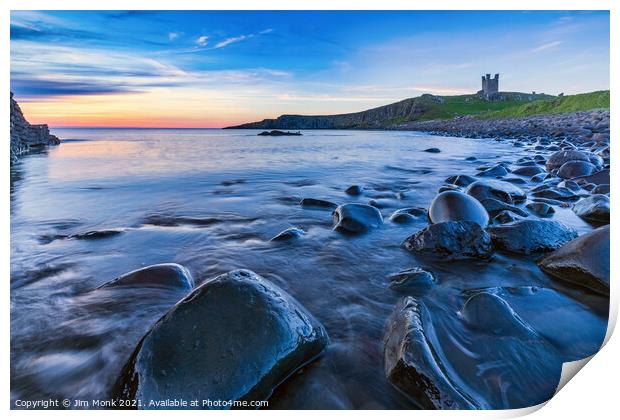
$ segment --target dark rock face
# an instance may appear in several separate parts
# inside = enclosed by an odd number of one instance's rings
[[[519,254],[527,254],[552,251],[559,248],[577,236],[577,232],[573,229],[557,221],[545,220],[530,220],[524,219],[507,224],[489,227],[488,230],[496,248]]]
[[[26,120],[18,104],[13,98],[13,94],[11,91],[10,96],[10,155],[11,163],[16,162],[19,155],[26,153],[33,147],[53,145],[58,145],[61,141],[55,136],[50,134],[47,124],[32,125]]]
[[[338,205],[332,202],[320,199],[308,198],[304,198],[300,201],[300,205],[304,207],[317,208],[330,209],[334,209],[339,206]]]
[[[276,286],[251,271],[239,270],[224,274],[204,283],[176,305],[155,324],[139,344],[125,367],[113,391],[113,397],[118,399],[163,400],[167,399],[202,400],[266,400],[277,386],[294,372],[320,355],[328,342],[328,337],[323,327],[294,299]]]
[[[552,206],[546,203],[542,202],[533,202],[526,205],[527,208],[534,214],[540,217],[551,217],[555,212]]]
[[[479,408],[468,395],[461,391],[444,370],[444,363],[436,358],[438,354],[433,348],[434,339],[428,337],[426,308],[413,297],[405,297],[399,301],[388,322],[388,327],[385,338],[384,353],[385,372],[388,380],[423,409],[470,409]]]
[[[99,287],[99,288],[122,287],[147,287],[184,289],[191,290],[195,284],[190,272],[184,267],[178,264],[169,263],[148,266],[125,274]]]
[[[345,231],[351,233],[360,233],[379,226],[383,223],[383,219],[379,210],[375,207],[362,204],[351,203],[338,206],[333,213],[333,218],[335,225],[333,229]]]
[[[538,262],[539,267],[548,274],[557,279],[584,287],[605,295],[609,295],[610,283],[610,226],[608,225],[596,229],[569,242],[565,245],[547,256]]]
[[[447,191],[441,193],[434,198],[429,209],[429,218],[432,223],[439,223],[449,221],[459,221],[466,220],[475,222],[484,227],[488,224],[489,216],[481,203],[474,198],[466,194],[456,191]]]
[[[587,161],[579,160],[565,162],[560,168],[558,172],[558,176],[564,179],[571,179],[581,177],[588,176],[596,171],[597,167],[591,163]]]
[[[476,174],[476,176],[491,177],[498,177],[507,175],[508,173],[507,169],[503,166],[503,165],[499,164],[492,167],[482,171]]]
[[[484,291],[473,295],[466,301],[462,310],[461,314],[465,321],[472,327],[486,333],[498,335],[527,336],[537,335],[515,312],[509,304],[501,297],[489,292]]]
[[[451,221],[431,225],[412,235],[403,242],[403,246],[409,251],[424,254],[438,258],[458,259],[467,258],[479,258],[484,259],[489,258],[492,254],[493,250],[490,236],[478,223],[470,221]]]
[[[609,224],[610,220],[610,199],[606,195],[598,194],[594,194],[581,200],[573,206],[573,211],[580,217],[585,220],[594,224]]]
[[[565,163],[572,161],[583,161],[591,163],[598,167],[602,167],[602,160],[597,156],[591,153],[575,150],[564,150],[553,153],[549,158],[546,163],[546,168],[548,172],[550,172],[556,169],[560,169]]]
[[[394,290],[416,292],[431,287],[436,281],[435,277],[432,272],[427,271],[420,267],[416,267],[404,270],[397,273],[391,274],[387,277],[390,281],[389,287]]]
[[[526,196],[525,192],[518,187],[510,183],[497,180],[481,180],[473,183],[468,186],[466,193],[481,201],[488,198],[496,199],[504,202],[510,204],[514,202],[518,203],[525,200]]]
[[[288,228],[283,231],[279,233],[270,240],[271,241],[286,241],[298,238],[304,235],[305,233],[306,232],[301,229],[297,228]]]
[[[408,208],[398,209],[390,216],[389,220],[395,223],[409,223],[415,220],[420,217],[427,215],[426,209],[415,207],[410,207]]]
[[[518,175],[524,176],[528,176],[530,177],[538,174],[544,172],[544,171],[540,166],[536,165],[531,165],[527,166],[524,166],[517,168],[512,171],[513,174]]]

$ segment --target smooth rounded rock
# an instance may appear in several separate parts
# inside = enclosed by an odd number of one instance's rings
[[[345,190],[345,192],[346,194],[354,196],[361,195],[363,190],[359,185],[353,185],[349,187]]]
[[[610,225],[598,228],[571,241],[538,262],[539,267],[548,274],[557,279],[584,287],[608,296],[610,288]]]
[[[100,288],[123,287],[148,287],[165,288],[190,289],[194,288],[194,281],[189,271],[184,267],[178,264],[172,263],[166,263],[148,266],[125,274],[98,287]]]
[[[416,207],[409,207],[396,210],[389,218],[389,220],[395,223],[409,223],[423,216],[427,216],[427,210],[422,208]]]
[[[570,179],[582,177],[590,175],[596,171],[596,166],[591,163],[587,161],[580,161],[576,160],[564,163],[560,168],[558,172],[558,176],[564,179]]]
[[[326,200],[310,198],[304,198],[300,201],[300,205],[304,207],[316,208],[331,209],[335,209],[338,205],[332,202]]]
[[[485,333],[506,336],[506,335],[521,336],[530,336],[535,334],[531,327],[520,318],[509,304],[501,297],[489,292],[481,292],[473,295],[466,301],[461,311],[461,315],[466,322],[472,327]]]
[[[231,400],[246,401],[267,400],[275,388],[296,371],[320,355],[328,343],[328,337],[323,327],[294,299],[275,285],[250,271],[238,270],[224,274],[204,283],[176,305],[152,327],[139,344],[124,369],[111,394],[116,399],[149,401],[176,400]]]
[[[521,202],[525,200],[526,196],[525,192],[518,187],[510,183],[498,180],[479,180],[469,185],[465,192],[480,201],[489,198],[497,199],[509,204]]]
[[[429,218],[432,223],[439,223],[449,221],[459,221],[466,220],[475,222],[484,227],[489,223],[489,216],[486,210],[480,202],[474,198],[461,192],[455,191],[446,191],[436,196],[431,203],[429,210]]]
[[[544,171],[540,166],[536,165],[530,165],[528,166],[522,166],[517,168],[512,171],[512,174],[517,175],[524,176],[528,176],[530,177],[544,172]]]
[[[454,185],[463,187],[467,186],[476,181],[476,178],[468,175],[464,175],[463,174],[459,175],[456,175],[448,177],[445,181],[446,182]]]
[[[508,170],[503,165],[499,164],[498,164],[492,167],[482,171],[476,174],[476,176],[487,177],[499,177],[504,176],[508,174]]]
[[[410,251],[437,258],[457,259],[474,258],[487,259],[492,255],[493,249],[490,236],[478,223],[469,221],[452,221],[433,224],[408,237],[403,243],[403,246]]]
[[[573,207],[573,211],[581,218],[591,223],[599,225],[605,224],[609,224],[610,220],[610,199],[608,196],[600,194],[594,194],[577,202]]]
[[[556,169],[560,169],[564,164],[570,161],[583,161],[591,163],[600,168],[602,165],[602,159],[592,153],[575,150],[564,150],[553,153],[548,159],[546,163],[546,168],[549,173]]]
[[[524,219],[507,224],[495,226],[491,226],[487,229],[493,241],[494,246],[499,249],[518,254],[527,254],[552,251],[559,248],[577,236],[575,229],[569,227],[560,222],[548,220],[534,220]]]
[[[552,206],[546,203],[542,202],[533,202],[527,204],[526,207],[534,214],[540,217],[551,217],[555,212]]]
[[[424,152],[431,153],[439,153],[442,151],[438,148],[427,148],[429,149],[425,149]]]
[[[389,287],[394,290],[401,291],[417,291],[431,287],[436,281],[435,277],[432,272],[427,271],[420,267],[416,267],[408,269],[395,273],[391,274],[387,277],[390,281]]]
[[[286,241],[298,238],[304,235],[305,231],[301,229],[297,228],[287,228],[273,237],[270,241]]]
[[[373,206],[362,204],[350,203],[338,206],[333,213],[334,229],[345,231],[351,233],[361,233],[373,228],[379,227],[383,222],[382,216],[379,210]]]

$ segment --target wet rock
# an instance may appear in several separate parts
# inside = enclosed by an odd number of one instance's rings
[[[387,276],[390,281],[389,288],[399,291],[409,291],[416,292],[431,287],[436,281],[434,275],[430,272],[418,267],[407,269]]]
[[[437,190],[438,194],[443,192],[450,191],[460,191],[460,189],[458,186],[452,185],[443,185]]]
[[[510,183],[498,180],[479,180],[468,186],[466,193],[481,201],[490,198],[497,199],[509,204],[521,202],[525,200],[526,196],[525,192],[518,187]]]
[[[609,295],[610,283],[610,225],[598,228],[571,241],[559,249],[548,255],[538,262],[539,267],[545,272],[555,278],[560,280],[585,287],[605,295]]]
[[[304,207],[318,208],[329,209],[334,209],[338,207],[338,205],[332,202],[324,200],[311,198],[304,198],[300,201],[300,205]]]
[[[345,190],[345,192],[346,194],[354,196],[361,195],[363,190],[362,187],[361,187],[357,185],[353,185],[349,187]]]
[[[481,201],[481,203],[491,217],[495,216],[501,212],[508,210],[523,217],[527,217],[528,213],[524,210],[520,208],[506,203],[496,199],[488,198]]]
[[[481,203],[474,198],[466,194],[456,191],[446,191],[436,196],[433,200],[429,208],[429,218],[432,223],[437,223],[449,221],[455,221],[466,220],[473,221],[484,227],[488,224],[489,216]]]
[[[396,210],[389,218],[389,220],[395,223],[409,223],[423,216],[427,215],[427,210],[422,208],[416,207],[409,207]]]
[[[375,228],[381,225],[383,221],[380,211],[375,207],[363,204],[350,203],[338,206],[333,213],[333,220],[335,224],[334,229],[344,231],[351,233],[360,233],[366,231],[371,228]]]
[[[577,232],[573,229],[557,221],[543,220],[532,220],[524,219],[507,224],[496,226],[492,226],[487,229],[491,237],[496,248],[519,254],[527,254],[552,251],[559,248],[577,236]]]
[[[556,212],[549,204],[542,202],[533,202],[527,204],[526,207],[534,214],[540,217],[550,217]]]
[[[512,177],[510,178],[504,178],[502,179],[503,181],[513,183],[511,184],[522,185],[527,184],[527,181],[521,178]]]
[[[538,183],[542,182],[545,178],[545,174],[539,174],[530,178],[530,181],[533,183]]]
[[[605,184],[610,184],[610,173],[608,168],[603,170],[592,174],[591,175],[575,179],[576,182],[591,183],[596,185]]]
[[[475,258],[488,259],[492,254],[493,250],[490,236],[478,223],[469,221],[449,221],[430,225],[409,237],[403,242],[403,246],[410,251],[438,258],[458,259],[469,258]]]
[[[551,172],[556,169],[558,170],[565,164],[570,161],[583,161],[591,163],[600,168],[602,165],[602,159],[592,153],[575,150],[562,150],[564,151],[559,151],[552,154],[547,161],[546,166],[547,171]]]
[[[82,233],[75,234],[68,236],[71,238],[81,240],[92,240],[103,239],[119,235],[125,231],[121,229],[108,229],[106,230],[95,230]]]
[[[144,218],[143,223],[149,225],[167,227],[173,227],[185,225],[198,226],[209,226],[220,222],[223,220],[212,217],[199,217],[176,215],[155,214],[157,215],[150,215]]]
[[[477,159],[477,157],[475,156],[468,156],[468,157],[464,159],[467,161],[476,161]]]
[[[442,151],[438,148],[427,148],[429,149],[425,149],[424,151],[430,153],[439,153]]]
[[[297,301],[276,286],[251,271],[238,270],[224,274],[204,283],[176,305],[152,327],[139,344],[123,370],[112,394],[115,399],[138,399],[142,401],[174,399],[193,400],[266,400],[277,386],[294,372],[320,355],[329,341],[325,330]]]
[[[468,175],[455,175],[447,178],[445,181],[447,183],[463,187],[467,186],[476,181],[476,178]]]
[[[585,161],[569,161],[561,166],[558,172],[558,176],[564,179],[570,179],[582,177],[590,175],[596,171],[596,166],[589,162]]]
[[[531,327],[516,314],[512,307],[501,297],[489,292],[481,292],[473,295],[466,301],[460,315],[472,327],[485,333],[504,336],[535,336],[536,334]]]
[[[498,214],[493,218],[493,222],[496,224],[504,224],[512,222],[521,219],[521,217],[508,210],[504,210]]]
[[[600,225],[603,224],[608,224],[610,221],[610,200],[608,196],[600,194],[594,194],[581,200],[573,205],[573,211],[581,218],[591,223]]]
[[[99,289],[103,288],[120,287],[146,287],[167,288],[184,289],[191,290],[195,284],[190,272],[184,267],[178,264],[172,263],[165,263],[148,266],[125,274],[100,286]]]
[[[532,165],[530,166],[522,166],[517,168],[512,171],[512,174],[524,176],[528,176],[530,177],[538,174],[544,172],[544,171],[540,166],[536,165]]]
[[[564,180],[557,184],[557,187],[562,188],[566,188],[574,192],[580,191],[580,187],[575,181],[571,180]]]
[[[595,194],[609,194],[610,192],[610,185],[608,184],[599,184],[601,185],[597,185],[592,189],[592,193]]]
[[[287,228],[273,237],[270,241],[286,241],[298,238],[304,235],[305,231],[301,229],[297,228]]]
[[[544,198],[562,201],[573,201],[579,199],[579,195],[575,193],[567,188],[556,188],[549,187],[531,192],[531,196],[539,198]]]
[[[501,164],[497,164],[490,168],[482,171],[476,174],[476,176],[489,177],[499,177],[504,176],[508,174],[508,170],[502,165]]]
[[[469,409],[478,408],[473,399],[459,390],[444,370],[445,362],[438,358],[441,353],[435,350],[433,346],[437,341],[430,336],[432,329],[427,327],[430,322],[429,315],[424,305],[412,297],[405,297],[399,301],[389,320],[384,345],[384,360],[386,376],[389,382],[410,398],[423,409]]]

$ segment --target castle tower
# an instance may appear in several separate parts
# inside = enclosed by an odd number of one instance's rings
[[[495,74],[494,78],[491,78],[491,74],[487,74],[482,76],[482,87],[479,93],[483,95],[487,98],[489,98],[499,93],[499,74]]]

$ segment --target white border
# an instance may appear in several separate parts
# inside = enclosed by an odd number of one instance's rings
[[[617,47],[620,5],[612,0],[493,0],[441,0],[427,1],[383,0],[377,3],[366,0],[349,1],[327,0],[302,1],[264,0],[259,1],[243,0],[194,1],[186,0],[167,1],[163,0],[91,0],[87,3],[83,0],[4,0],[0,9],[0,26],[3,75],[1,79],[2,92],[8,93],[10,84],[10,71],[9,28],[10,10],[43,10],[64,9],[87,10],[116,10],[139,9],[164,10],[176,9],[239,10],[328,10],[353,9],[378,10],[382,9],[449,10],[611,10],[611,93],[612,108],[616,110],[618,103],[615,85],[619,68]],[[332,412],[297,411],[273,411],[216,413],[194,412],[181,413],[151,412],[139,412],[135,413],[91,411],[87,412],[61,412],[10,411],[10,360],[9,355],[10,337],[9,333],[10,297],[9,289],[10,267],[10,243],[9,166],[8,117],[0,121],[5,139],[0,141],[5,149],[2,160],[1,183],[2,244],[1,263],[4,282],[3,289],[2,345],[3,365],[2,390],[5,399],[1,407],[11,416],[29,419],[38,419],[42,416],[59,419],[84,417],[101,418],[135,416],[145,418],[164,418],[171,415],[195,418],[222,416],[237,418],[244,416],[263,418],[288,418],[292,416],[308,419],[326,415],[331,416]],[[617,337],[608,342],[604,349],[591,360],[588,367],[578,374],[579,379],[571,381],[541,410],[537,411],[532,417],[540,419],[575,418],[606,419],[617,415],[616,405],[618,380],[620,348]],[[530,409],[501,411],[469,412],[392,411],[387,416],[403,419],[454,418],[515,417],[530,413],[542,407],[534,407]],[[612,306],[609,336],[617,318],[618,300],[616,277],[618,270],[618,258],[612,258],[611,264],[612,290],[611,302]],[[360,411],[336,412],[339,417],[370,418],[380,413]],[[612,175],[612,219],[615,220],[618,178],[614,169]],[[617,231],[612,229],[611,255],[619,256]],[[616,140],[616,117],[612,112],[612,143]],[[9,101],[5,99],[3,115],[9,115]],[[617,161],[617,153],[615,144],[612,151],[612,161]]]

